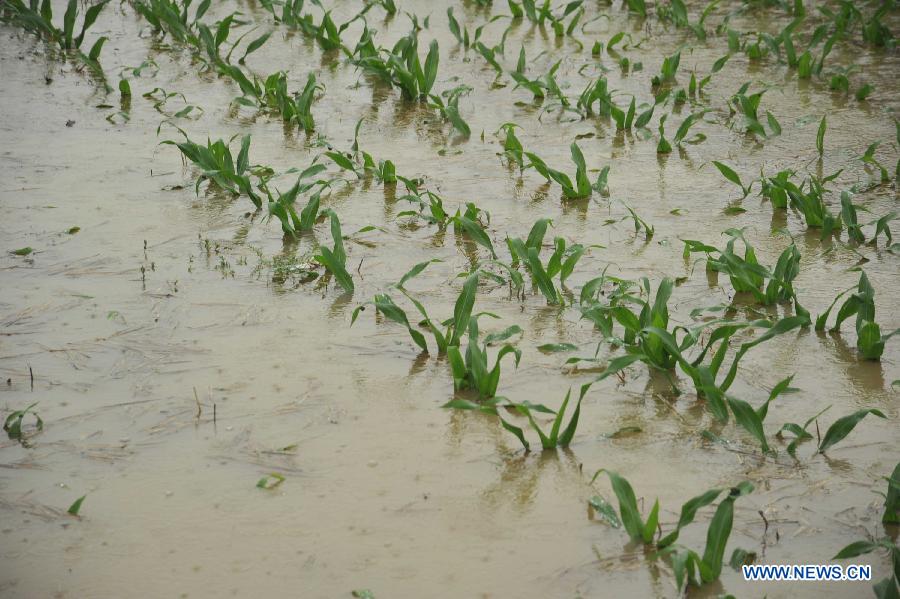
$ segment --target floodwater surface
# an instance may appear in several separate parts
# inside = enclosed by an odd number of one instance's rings
[[[875,220],[899,207],[894,172],[900,65],[896,51],[865,44],[857,28],[829,54],[822,74],[805,80],[774,53],[753,61],[739,49],[697,96],[676,104],[672,93],[645,128],[620,133],[610,118],[580,115],[549,96],[541,103],[509,76],[523,47],[530,79],[559,64],[555,79],[574,107],[587,82],[604,75],[623,111],[634,95],[640,114],[654,102],[650,83],[666,56],[682,51],[673,91],[707,75],[728,49],[727,28],[741,33],[745,45],[762,32],[777,35],[793,17],[774,2],[719,2],[706,19],[706,41],[653,15],[641,20],[620,3],[589,2],[571,36],[509,16],[507,3],[399,1],[394,17],[377,4],[364,15],[377,45],[388,48],[412,30],[408,13],[418,16],[420,54],[436,38],[441,52],[434,93],[469,85],[458,106],[472,133],[463,138],[432,107],[409,100],[337,50],[324,51],[314,39],[275,21],[260,1],[217,1],[202,21],[211,24],[237,10],[241,13],[230,40],[254,28],[231,58],[235,65],[247,42],[270,30],[271,38],[240,67],[261,77],[284,69],[293,92],[314,72],[320,84],[312,134],[283,123],[280,117],[233,102],[241,90],[169,36],[159,36],[128,2],[107,4],[86,38],[108,37],[100,58],[111,92],[80,63],[11,24],[0,25],[0,405],[4,416],[33,404],[44,429],[25,416],[25,439],[0,442],[0,595],[11,597],[344,597],[366,588],[375,597],[679,597],[671,565],[600,518],[587,503],[598,494],[618,506],[602,467],[628,477],[645,515],[658,497],[663,532],[674,529],[682,503],[704,491],[750,481],[756,489],[738,500],[725,560],[737,547],[756,553],[756,563],[824,564],[851,541],[897,534],[881,525],[886,480],[898,462],[900,338],[889,339],[879,362],[859,356],[852,317],[836,332],[798,328],[751,349],[728,393],[759,407],[776,384],[792,374],[794,391],[771,402],[765,424],[771,454],[733,420],[718,423],[683,371],[656,372],[639,362],[592,385],[583,403],[571,447],[545,452],[524,418],[500,412],[525,430],[530,452],[490,414],[441,407],[454,397],[451,369],[424,328],[431,354],[421,353],[404,327],[366,308],[350,326],[355,309],[387,291],[415,323],[419,314],[393,285],[416,263],[438,259],[404,285],[436,321],[451,317],[466,274],[478,265],[505,277],[472,238],[416,217],[405,187],[342,171],[320,154],[332,148],[349,153],[359,121],[358,147],[441,197],[450,215],[474,202],[501,261],[510,262],[506,236],[525,238],[536,219],[551,218],[542,259],[555,236],[587,248],[567,281],[566,306],[550,306],[525,271],[524,294],[483,275],[475,304],[484,333],[522,327],[510,340],[522,353],[518,368],[509,354],[502,362],[498,396],[559,408],[566,393],[598,378],[613,356],[622,355],[578,309],[579,290],[602,273],[629,281],[675,279],[669,325],[693,326],[711,317],[778,319],[795,313],[790,303],[764,307],[735,292],[726,274],[707,272],[700,254],[683,257],[684,238],[724,248],[727,228],[742,228],[762,265],[773,265],[792,239],[802,257],[794,285],[799,303],[816,318],[865,271],[875,291],[876,318],[884,334],[900,327],[900,262],[882,235],[875,245],[848,243],[846,231],[824,241],[795,210],[777,211],[759,196],[759,176],[793,168],[798,180],[840,172],[827,186],[826,204],[839,214],[841,190],[853,190],[867,242]],[[294,241],[249,200],[195,179],[202,173],[163,140],[183,141],[179,128],[199,143],[251,135],[250,163],[275,170],[270,186],[285,191],[316,158],[336,180],[321,202],[340,216],[354,293],[345,293],[312,259],[318,244],[333,245],[327,218]],[[749,583],[726,563],[720,580],[688,591],[689,596],[862,597],[891,570],[886,552],[835,562],[872,564],[873,582]],[[503,123],[516,123],[518,139],[554,168],[573,174],[569,145],[577,139],[592,178],[609,165],[608,192],[570,201],[532,169],[522,171],[503,154]],[[809,430],[819,436],[838,418],[869,407],[877,410],[823,456],[809,440],[792,457],[775,434],[784,423],[802,423],[831,406]],[[781,125],[782,134],[750,135],[728,101],[746,82]],[[477,50],[458,43],[447,26],[447,6],[489,48],[509,29],[499,75]],[[670,143],[685,116],[708,110],[671,154],[657,154],[661,114]],[[682,532],[679,543],[702,553],[712,505]],[[794,35],[806,42],[833,3],[807,2],[807,17]],[[363,2],[326,2],[337,24],[351,21]],[[712,160],[730,165],[753,189],[747,197],[717,171]],[[830,75],[851,66],[849,95],[829,88]],[[859,156],[880,140],[875,157],[888,171],[888,183]],[[352,52],[364,26],[358,18],[340,36]],[[828,118],[821,160],[815,142],[823,114]],[[627,207],[654,229],[636,232]],[[538,345],[577,345],[567,352],[540,352]],[[131,83],[130,101],[116,89],[121,76]],[[689,2],[690,21],[696,22],[705,5]],[[874,89],[862,102],[853,93],[866,82]],[[610,50],[606,44],[620,30],[629,34]],[[86,494],[77,518],[65,510]],[[65,2],[52,3],[61,24]],[[884,22],[898,31],[896,10]],[[307,2],[317,24],[323,10]],[[733,304],[729,311],[691,312]]]

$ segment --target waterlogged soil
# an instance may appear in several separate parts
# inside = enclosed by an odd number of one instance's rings
[[[295,243],[284,240],[277,220],[255,213],[250,200],[194,183],[199,172],[162,140],[181,139],[175,124],[197,141],[251,134],[251,164],[303,170],[327,147],[349,150],[360,118],[359,147],[441,195],[449,212],[471,201],[490,214],[489,235],[506,261],[505,236],[525,236],[537,218],[553,219],[552,235],[590,247],[566,284],[574,293],[603,271],[622,279],[679,280],[670,307],[672,322],[690,325],[692,309],[728,304],[735,295],[729,281],[682,257],[683,238],[724,246],[724,230],[743,227],[762,264],[773,264],[792,237],[803,257],[795,286],[801,302],[815,317],[865,271],[873,284],[882,332],[900,328],[898,256],[884,245],[849,247],[845,237],[824,241],[794,212],[776,213],[753,192],[745,201],[710,161],[729,163],[746,181],[784,169],[838,175],[827,201],[838,212],[840,191],[856,186],[863,223],[897,209],[897,189],[858,159],[870,143],[882,141],[875,157],[892,171],[898,157],[894,131],[900,63],[896,54],[854,41],[836,45],[825,69],[856,65],[850,80],[875,86],[865,102],[828,90],[827,78],[804,80],[773,56],[756,62],[737,52],[711,80],[698,104],[658,110],[647,131],[616,135],[614,124],[541,105],[449,34],[444,3],[404,0],[393,19],[376,6],[366,16],[379,44],[388,48],[411,29],[403,10],[431,19],[419,35],[421,48],[437,38],[441,55],[435,90],[471,85],[459,106],[473,133],[464,140],[437,116],[308,38],[278,25],[256,1],[216,2],[207,23],[238,10],[248,25],[274,34],[245,64],[260,76],[287,69],[292,90],[313,71],[325,89],[314,106],[315,133],[308,135],[233,101],[240,91],[168,38],[160,41],[128,3],[108,4],[87,38],[109,37],[100,59],[114,87],[121,69],[156,61],[131,81],[129,104],[39,40],[10,26],[0,26],[1,113],[0,196],[0,405],[6,414],[34,403],[44,430],[25,420],[27,441],[0,442],[0,595],[11,597],[265,596],[340,597],[367,588],[377,597],[531,597],[678,596],[671,567],[590,512],[589,497],[614,498],[600,467],[627,475],[646,513],[658,496],[663,530],[672,530],[683,502],[705,490],[752,481],[755,491],[738,500],[726,560],[736,546],[756,553],[758,563],[825,564],[850,541],[886,534],[880,522],[885,481],[898,459],[900,343],[889,340],[880,363],[859,358],[851,318],[838,334],[796,329],[753,349],[743,360],[731,393],[759,406],[777,382],[792,374],[796,392],[773,401],[765,425],[770,436],[785,422],[804,422],[830,405],[818,428],[859,409],[878,408],[887,418],[868,417],[825,457],[808,441],[790,458],[783,441],[771,440],[778,454],[765,456],[744,429],[717,423],[679,370],[680,396],[641,363],[593,385],[584,402],[576,436],[569,450],[528,452],[489,415],[441,409],[454,393],[447,360],[419,352],[404,328],[364,310],[351,328],[351,313],[420,261],[440,259],[405,286],[438,318],[450,317],[466,271],[487,252],[467,239],[397,213],[412,209],[403,189],[348,175],[322,201],[341,218],[355,292],[349,296],[331,281],[303,283],[295,268],[308,262],[317,242],[331,244],[327,221]],[[678,86],[707,74],[728,44],[712,30],[732,11],[731,29],[777,33],[791,18],[783,9],[727,2],[708,16],[706,43],[653,17],[641,22],[620,6],[590,3],[573,39],[519,20],[507,35],[504,65],[511,69],[523,44],[533,78],[561,60],[557,79],[571,97],[604,70],[620,104],[651,102],[650,81],[666,56],[682,47]],[[503,361],[499,395],[558,408],[567,390],[595,379],[614,351],[602,344],[596,363],[565,364],[571,356],[593,357],[601,336],[575,307],[552,307],[527,283],[524,299],[485,278],[475,308],[501,317],[481,320],[487,332],[521,325],[521,365]],[[556,168],[572,172],[568,148],[577,135],[592,175],[609,164],[609,197],[569,201],[531,169],[522,174],[502,156],[501,124],[515,121],[521,141]],[[691,596],[868,596],[871,583],[749,583],[727,565],[720,579]],[[781,136],[756,138],[730,122],[726,101],[745,82],[767,90],[760,104],[782,124]],[[707,137],[663,157],[656,154],[658,118],[668,111],[668,139],[685,116],[705,106],[712,111],[691,131]],[[644,69],[625,74],[609,52],[593,58],[589,48],[621,31],[633,38],[615,49]],[[456,17],[471,30],[509,9],[498,1],[491,10],[454,2]],[[702,552],[712,508],[705,508],[679,541]],[[757,308],[739,299],[736,319],[789,315],[787,307]],[[889,575],[888,557],[875,553],[848,561],[873,565],[873,581]],[[362,3],[331,2],[337,23],[349,21]],[[634,231],[625,204],[656,229],[652,239]],[[156,88],[180,94],[158,109],[141,95]],[[487,24],[481,39],[498,44],[508,19]],[[542,354],[539,344],[574,343],[578,351]],[[819,163],[815,132],[827,113],[824,155]],[[352,49],[363,27],[357,20],[341,36]],[[187,104],[203,109],[198,119],[171,117]],[[268,491],[255,483],[274,472],[285,480]],[[78,518],[65,510],[86,494]],[[274,180],[286,190],[296,174]]]

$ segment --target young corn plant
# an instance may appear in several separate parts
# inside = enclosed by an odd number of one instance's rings
[[[789,198],[787,192],[787,184],[794,175],[794,171],[788,170],[784,170],[777,173],[775,177],[769,177],[761,176],[760,182],[761,184],[760,196],[769,201],[774,209],[781,210],[786,210],[789,203]],[[743,185],[739,181],[738,185],[743,189]]]
[[[753,189],[753,181],[751,181],[749,185],[744,185],[740,177],[731,167],[716,160],[712,162],[722,175],[724,177],[729,181],[740,187],[744,195],[740,198],[743,199],[747,197]]]
[[[341,35],[356,19],[363,19],[365,13],[371,8],[371,4],[355,15],[352,19],[338,26],[331,17],[331,11],[323,8],[320,2],[314,0],[313,3],[324,10],[320,23],[316,24],[313,15],[303,13],[305,0],[285,0],[281,2],[270,0],[261,0],[262,6],[272,14],[276,22],[300,31],[306,36],[317,41],[325,51],[329,51],[341,49],[348,53],[341,40]],[[384,1],[383,6],[392,6],[392,2]],[[281,9],[280,15],[277,8],[280,3]]]
[[[554,238],[554,249],[545,266],[540,257],[543,241],[547,228],[551,223],[551,219],[541,219],[536,221],[525,241],[519,238],[507,238],[507,243],[512,259],[513,266],[523,263],[530,274],[533,282],[545,297],[548,303],[555,305],[565,303],[564,297],[553,282],[554,277],[558,277],[560,287],[564,288],[566,279],[571,275],[577,263],[584,253],[586,248],[578,243],[568,247],[566,241],[560,237]]]
[[[417,206],[418,210],[410,210],[399,212],[396,217],[400,218],[410,216],[420,218],[430,224],[438,226],[440,230],[444,230],[451,221],[453,217],[447,211],[443,204],[443,199],[437,194],[429,190],[425,190],[420,193],[416,192],[404,196],[400,199],[411,202]]]
[[[416,264],[396,283],[390,286],[399,291],[413,304],[423,319],[418,323],[418,327],[427,329],[432,335],[439,355],[445,355],[451,347],[459,348],[463,336],[469,328],[470,321],[478,316],[472,314],[481,272],[475,271],[467,277],[455,302],[453,316],[445,321],[437,321],[431,318],[422,304],[405,289],[404,284],[422,272],[428,265],[439,260],[432,260]],[[422,333],[412,326],[408,317],[403,309],[399,307],[386,292],[375,296],[374,301],[356,308],[352,317],[353,323],[367,305],[371,305],[386,318],[406,327],[413,341],[425,353],[429,352],[425,337]],[[518,326],[511,326],[501,333],[486,336],[485,344],[503,341],[522,331]]]
[[[80,31],[76,36],[75,29],[78,13],[78,0],[69,0],[63,19],[63,26],[60,30],[53,22],[52,1],[42,0],[39,5],[37,0],[32,0],[26,5],[23,0],[9,0],[0,4],[0,22],[11,24],[59,46],[62,51],[76,53],[78,57],[94,74],[102,83],[108,92],[112,91],[105,78],[99,59],[104,44],[107,40],[106,36],[99,37],[91,47],[87,54],[81,51],[87,30],[92,26],[109,0],[104,0],[89,7],[85,13]]]
[[[324,165],[316,164],[301,172],[295,184],[284,194],[276,190],[274,195],[264,182],[260,188],[266,193],[268,200],[267,207],[269,215],[278,218],[285,236],[296,238],[303,232],[311,231],[318,217],[321,193],[329,185],[329,181],[319,180],[303,182],[305,179],[312,178],[326,169]],[[295,208],[296,201],[299,196],[312,190],[317,187],[319,188],[311,194],[307,204],[298,214]]]
[[[717,580],[721,575],[727,543],[733,526],[734,504],[737,499],[752,492],[754,488],[752,484],[745,481],[730,489],[727,494],[719,503],[707,529],[706,544],[702,555],[693,550],[674,543],[674,539],[661,547],[660,555],[670,556],[678,590],[683,589],[685,584],[697,587]],[[683,521],[690,522],[699,507],[710,504],[721,494],[720,490],[714,489],[687,502],[682,508],[681,515],[676,533],[681,529]],[[740,549],[735,549],[730,560],[730,564],[739,564],[746,552]]]
[[[204,1],[199,4],[192,18],[188,13],[192,0],[135,0],[132,5],[135,9],[153,28],[155,32],[168,34],[174,39],[183,44],[199,47],[200,43],[197,32],[195,30],[201,19],[211,6],[211,1]]]
[[[514,123],[505,123],[500,128],[504,133],[504,154],[510,161],[518,166],[520,173],[524,170],[524,151],[522,143],[515,134],[515,129],[520,127]]]
[[[752,492],[754,487],[750,482],[745,481],[729,489],[712,489],[684,503],[675,530],[656,541],[657,556],[670,556],[679,592],[683,590],[686,582],[691,585],[698,586],[717,580],[721,573],[727,544],[733,524],[733,505],[738,498]],[[592,508],[614,527],[625,529],[633,542],[654,545],[653,538],[658,529],[659,500],[655,501],[646,521],[642,518],[634,491],[627,479],[614,472],[602,469],[597,471],[591,481],[591,485],[602,472],[607,474],[619,504],[619,513],[601,496],[593,496],[589,502]],[[727,493],[719,504],[707,530],[707,543],[702,557],[694,551],[675,543],[682,529],[694,521],[699,510],[714,503],[723,493]],[[745,552],[739,548],[732,553],[731,563],[739,562]]]
[[[324,91],[324,87],[318,83],[314,74],[309,74],[303,90],[292,94],[287,91],[287,73],[277,72],[261,80],[254,75],[250,78],[237,66],[220,62],[218,66],[219,73],[233,80],[241,90],[242,96],[235,99],[236,103],[244,106],[255,107],[261,110],[273,112],[280,115],[285,122],[309,132],[314,129],[314,119],[312,113],[312,105],[318,99],[317,92]]]
[[[810,177],[799,186],[794,183],[787,177],[782,178],[778,177],[769,179],[768,193],[774,198],[776,193],[782,198],[786,196],[790,207],[796,210],[803,218],[808,228],[821,230],[821,238],[824,239],[841,230],[842,226],[840,215],[833,215],[825,203],[824,196],[826,192],[825,184],[837,176],[840,171],[820,180],[814,177]],[[781,206],[772,201],[776,208]]]
[[[751,294],[757,302],[763,305],[773,305],[780,302],[794,301],[796,313],[806,313],[799,304],[792,284],[799,272],[800,254],[794,244],[785,249],[779,257],[774,269],[766,268],[758,263],[754,249],[745,238],[741,229],[727,229],[724,234],[730,238],[723,250],[692,240],[683,240],[685,246],[684,255],[687,259],[691,253],[702,252],[706,254],[707,269],[727,274],[733,287],[736,292]],[[735,249],[736,242],[742,243],[744,249],[742,257]]]
[[[330,225],[333,242],[333,249],[320,245],[313,259],[323,266],[335,279],[345,292],[350,293],[354,292],[354,284],[351,276],[347,270],[347,255],[344,247],[340,221],[336,213],[331,210],[326,210],[330,220]]]
[[[458,208],[455,215],[449,218],[449,222],[453,224],[454,232],[458,240],[465,238],[485,248],[490,252],[492,259],[497,260],[497,255],[490,238],[485,228],[482,215],[489,221],[490,215],[486,212],[477,207],[474,203],[468,202],[465,211],[461,213]]]
[[[403,97],[409,100],[426,100],[430,94],[436,79],[439,62],[439,50],[437,40],[432,40],[423,65],[419,57],[417,36],[413,33],[400,39],[390,51],[384,50],[379,54],[361,57],[356,63],[362,67],[373,72],[400,89]]]
[[[863,358],[869,360],[879,360],[884,350],[885,343],[893,336],[900,332],[899,328],[886,335],[882,335],[880,327],[875,321],[875,313],[874,290],[863,270],[855,292],[845,299],[838,311],[832,331],[839,331],[842,323],[851,316],[856,316],[857,348]],[[839,300],[854,288],[851,288],[839,294],[826,311],[817,318],[815,325],[816,331],[823,331],[826,327],[829,316]]]
[[[463,85],[444,92],[439,96],[433,94],[429,96],[431,100],[430,106],[437,110],[441,115],[443,119],[450,122],[453,128],[465,138],[470,136],[471,130],[468,124],[460,115],[458,103],[461,95],[469,93],[473,88]],[[442,99],[441,95],[446,98],[446,102]]]
[[[690,377],[699,396],[705,398],[712,413],[720,422],[728,422],[728,408],[724,395],[735,379],[740,361],[750,349],[775,337],[809,324],[809,316],[805,312],[773,322],[764,319],[749,322],[713,321],[692,328],[677,326],[669,330],[668,304],[674,285],[670,279],[665,279],[659,284],[654,301],[650,303],[651,289],[649,282],[645,277],[642,281],[643,293],[635,296],[626,285],[622,291],[610,295],[608,303],[596,301],[593,291],[587,294],[582,292],[581,312],[583,317],[593,322],[603,335],[605,341],[625,349],[627,354],[611,359],[597,380],[601,380],[619,372],[636,362],[643,362],[649,367],[669,374],[673,389],[678,390],[670,373],[677,366]],[[762,329],[763,334],[739,346],[721,382],[716,382],[730,348],[732,337],[740,331],[753,328]],[[688,349],[700,348],[700,354],[693,358],[688,356]],[[701,344],[701,333],[711,327],[706,340]],[[638,306],[641,310],[637,315],[628,305]],[[617,333],[616,324],[621,325],[623,332]]]
[[[268,77],[263,84],[263,94],[259,99],[265,107],[277,112],[285,122],[299,127],[306,132],[311,132],[314,128],[314,121],[311,109],[314,102],[317,98],[316,93],[325,89],[317,83],[315,74],[311,73],[307,76],[307,81],[302,91],[290,94],[287,89],[287,81],[285,72],[279,72]]]
[[[75,29],[78,14],[78,0],[69,0],[63,19],[63,28],[58,28],[53,22],[53,9],[51,0],[41,0],[40,5],[37,0],[29,0],[27,6],[23,0],[7,0],[0,8],[0,21],[14,25],[56,44],[63,50],[79,50],[82,46],[87,31],[94,23],[109,0],[104,0],[91,6],[86,10],[80,32],[76,36]],[[107,38],[101,37],[90,51],[90,56],[99,55],[100,49]]]
[[[817,453],[823,454],[831,447],[845,438],[866,416],[870,414],[885,419],[886,417],[879,409],[862,409],[851,414],[840,418],[833,423],[827,430],[825,434],[821,439],[818,446]]]
[[[470,36],[469,31],[465,26],[460,25],[459,21],[454,16],[452,6],[447,9],[448,22],[451,33],[457,41],[460,44],[466,49],[470,48],[473,44],[478,43],[484,29],[489,23],[483,24],[475,29],[473,35]],[[492,22],[500,17],[495,17],[490,21]]]
[[[566,426],[562,427],[564,417],[571,397],[571,389],[569,389],[558,411],[554,411],[542,404],[533,404],[529,402],[516,403],[497,398],[479,403],[461,398],[456,398],[446,403],[443,407],[464,410],[475,410],[498,417],[504,429],[515,435],[527,453],[532,448],[522,428],[515,425],[501,415],[499,408],[504,408],[527,418],[530,427],[537,433],[543,450],[548,451],[564,448],[570,445],[576,431],[579,420],[582,401],[591,385],[586,383],[581,388],[575,408]],[[533,413],[553,415],[553,419],[549,433],[544,432],[535,419]]]
[[[672,55],[665,58],[661,67],[660,74],[653,77],[652,84],[655,87],[665,83],[670,83],[675,81],[676,75],[680,62],[680,51]]]
[[[250,135],[242,136],[241,147],[236,160],[232,156],[228,143],[222,140],[212,142],[208,140],[206,146],[195,143],[188,138],[187,134],[182,131],[186,141],[180,142],[167,140],[160,143],[176,146],[181,151],[182,155],[193,163],[202,171],[196,182],[195,189],[199,194],[199,185],[206,180],[235,195],[247,195],[258,209],[262,206],[262,200],[252,187],[249,176],[250,163],[249,158],[249,151],[251,140]]]
[[[707,111],[703,110],[692,114],[685,118],[679,126],[673,139],[675,145],[680,146],[684,143],[688,143],[695,144],[700,143],[706,139],[705,135],[700,133],[687,140],[687,135],[692,126],[698,122]],[[658,143],[657,150],[657,154],[667,154],[672,152],[672,144],[666,139],[664,127],[668,115],[664,115],[660,120],[658,129],[660,139]]]
[[[513,354],[515,366],[518,367],[521,357],[521,350],[510,344],[504,344],[497,353],[493,367],[490,368],[487,347],[489,343],[503,341],[522,330],[516,326],[510,327],[500,333],[487,336],[479,345],[479,333],[476,315],[468,319],[468,344],[464,355],[458,345],[448,345],[447,353],[456,392],[471,391],[480,399],[490,399],[495,397],[500,378],[502,358]]]
[[[611,470],[600,469],[593,476],[590,484],[594,483],[601,474],[606,473],[619,503],[619,515],[616,515],[615,511],[607,501],[599,497],[594,499],[590,504],[600,506],[604,506],[603,511],[607,519],[617,527],[624,527],[632,541],[648,545],[652,544],[659,524],[659,500],[655,501],[645,522],[642,517],[634,491],[630,483],[622,476]]]
[[[586,118],[591,117],[595,115],[594,105],[597,104],[596,115],[602,117],[606,117],[611,115],[614,104],[612,97],[612,92],[605,77],[601,77],[588,84],[577,100],[576,107],[579,112]]]
[[[569,175],[551,168],[538,156],[531,152],[523,152],[530,162],[528,166],[533,168],[549,182],[553,181],[561,186],[565,199],[576,199],[590,197],[594,191],[601,192],[606,188],[605,180],[609,170],[604,169],[595,182],[591,183],[588,177],[586,164],[584,156],[577,143],[573,142],[570,147],[572,159],[576,166],[576,171],[574,184]]]
[[[746,95],[751,83],[747,82],[739,90],[731,99],[731,103],[735,108],[731,109],[733,113],[736,108],[742,115],[744,120],[743,124],[744,130],[748,133],[752,133],[763,137],[767,137],[766,131],[759,114],[759,104],[765,90],[754,94]],[[780,134],[782,129],[776,118],[771,113],[767,111],[766,116],[772,135],[776,135]]]

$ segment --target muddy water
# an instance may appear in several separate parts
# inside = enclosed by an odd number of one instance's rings
[[[357,289],[351,298],[332,285],[298,284],[273,267],[273,258],[304,260],[317,242],[330,243],[327,224],[311,238],[285,244],[277,223],[252,214],[252,203],[193,184],[196,173],[164,139],[178,139],[165,117],[140,95],[157,87],[181,93],[203,115],[175,122],[196,140],[252,133],[251,161],[280,171],[305,167],[322,151],[317,134],[337,148],[349,149],[357,121],[363,119],[359,145],[379,159],[392,159],[401,175],[420,177],[453,209],[471,200],[491,215],[490,234],[499,250],[506,235],[525,236],[536,218],[554,219],[552,233],[590,248],[567,284],[575,290],[605,269],[622,278],[688,277],[675,291],[672,319],[690,324],[690,310],[729,302],[733,291],[723,276],[718,282],[684,261],[680,238],[724,245],[721,231],[744,226],[762,264],[772,264],[793,236],[804,258],[796,288],[804,306],[815,315],[859,277],[851,268],[863,264],[875,288],[882,331],[900,327],[898,256],[878,247],[852,248],[807,234],[800,218],[775,216],[754,194],[742,202],[746,213],[727,215],[722,210],[739,198],[709,161],[724,160],[748,180],[761,170],[816,171],[818,118],[828,113],[823,173],[844,169],[833,190],[865,185],[875,177],[857,158],[872,141],[885,141],[876,155],[887,167],[897,163],[892,114],[898,108],[897,55],[851,45],[837,48],[828,65],[857,63],[853,82],[870,82],[876,87],[867,102],[832,95],[824,81],[798,82],[785,66],[735,55],[706,88],[710,113],[696,129],[708,137],[666,157],[657,157],[655,137],[616,134],[614,126],[538,106],[449,35],[443,6],[403,1],[401,9],[432,18],[419,40],[439,39],[441,58],[436,90],[464,83],[474,90],[459,103],[472,129],[469,141],[448,134],[435,115],[353,68],[337,55],[279,27],[247,68],[263,75],[285,68],[298,87],[312,70],[327,89],[314,108],[316,135],[286,131],[279,120],[230,105],[238,88],[208,73],[184,50],[158,43],[129,5],[108,5],[88,36],[109,36],[101,61],[114,85],[120,68],[153,59],[159,67],[133,79],[130,107],[41,43],[6,25],[0,29],[0,400],[4,412],[36,403],[45,428],[25,445],[0,443],[0,593],[12,597],[248,596],[346,597],[354,589],[370,588],[377,597],[677,596],[671,569],[589,514],[587,499],[598,493],[613,499],[605,479],[589,484],[600,467],[625,473],[644,503],[660,497],[664,529],[676,522],[681,502],[709,488],[751,480],[757,489],[738,503],[728,556],[733,546],[757,552],[762,563],[824,563],[849,541],[883,533],[878,492],[898,459],[897,395],[890,382],[900,378],[900,343],[889,342],[881,362],[859,362],[853,332],[787,334],[755,349],[743,361],[733,393],[759,406],[773,385],[794,373],[795,388],[771,405],[767,427],[802,421],[831,405],[822,425],[860,408],[880,408],[888,419],[868,418],[825,458],[808,443],[791,459],[779,443],[777,457],[763,457],[743,430],[717,425],[691,392],[675,398],[644,366],[593,385],[570,450],[527,453],[493,418],[440,409],[454,395],[445,360],[418,354],[403,328],[364,312],[351,329],[352,310],[397,279],[416,262],[441,258],[407,286],[442,319],[451,314],[461,280],[457,276],[485,251],[397,214],[412,207],[377,182],[349,180],[322,203],[340,214]],[[618,6],[592,22],[572,41],[555,39],[551,30],[515,24],[507,40],[508,63],[525,45],[531,74],[545,73],[559,59],[558,77],[575,96],[605,66],[611,87],[650,101],[649,82],[664,57],[684,44],[679,82],[685,85],[694,67],[700,75],[727,50],[724,39],[713,36],[705,44],[652,19],[642,26]],[[590,369],[564,365],[568,355],[593,355],[599,336],[574,308],[547,307],[539,293],[510,300],[508,288],[484,283],[475,308],[500,315],[483,327],[498,330],[518,323],[523,354],[519,369],[505,361],[500,394],[556,407],[568,389],[597,377]],[[532,170],[521,177],[497,154],[503,150],[495,131],[505,122],[518,122],[524,146],[569,171],[568,146],[576,135],[592,170],[610,164],[610,198],[564,203]],[[869,583],[750,584],[726,566],[721,581],[692,594],[738,596],[866,596]],[[767,88],[761,107],[777,116],[785,131],[762,144],[727,127],[726,99],[748,80]],[[642,45],[618,51],[644,67],[626,75],[606,52],[600,62],[589,57],[592,42],[626,30]],[[777,9],[734,15],[730,25],[738,30],[778,31],[790,19]],[[379,44],[388,47],[410,30],[403,15],[386,20],[375,7],[367,16]],[[894,185],[872,186],[854,201],[879,216],[897,208]],[[272,18],[256,2],[221,2],[207,21],[238,10],[265,30]],[[702,549],[710,510],[682,534],[682,543]],[[623,201],[656,229],[647,243],[626,221]],[[455,13],[465,25],[481,24],[493,13],[471,5]],[[579,345],[579,352],[544,355],[535,348],[559,341]],[[280,486],[266,492],[254,484],[270,472],[286,477]],[[335,2],[336,22],[348,21],[359,3]],[[496,44],[507,24],[503,19],[485,28],[484,40]],[[889,564],[882,554],[858,560],[887,576]],[[87,494],[79,520],[64,514],[76,497]],[[708,427],[731,443],[706,442],[699,433]],[[669,140],[690,106],[668,119]],[[357,22],[343,34],[351,47],[361,31]],[[171,115],[185,105],[180,96],[162,108]],[[6,252],[29,245],[35,252],[24,258]],[[734,6],[717,10],[709,22],[716,25]]]

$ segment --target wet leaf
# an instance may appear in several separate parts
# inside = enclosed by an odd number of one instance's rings
[[[617,514],[614,507],[602,497],[597,494],[589,499],[589,505],[600,518],[614,528],[620,528],[622,523]]]
[[[75,500],[68,509],[67,513],[74,516],[78,516],[83,502],[86,497],[86,495]]]
[[[818,449],[818,453],[823,453],[831,447],[845,438],[857,425],[865,416],[871,414],[884,419],[886,417],[879,409],[863,409],[852,414],[841,418],[834,422],[829,428],[822,439]]]

